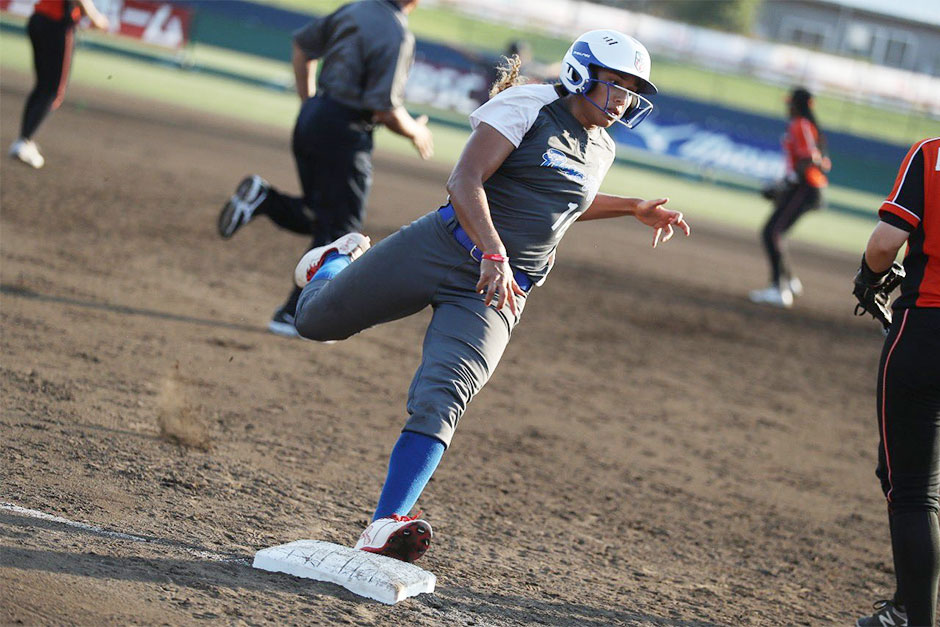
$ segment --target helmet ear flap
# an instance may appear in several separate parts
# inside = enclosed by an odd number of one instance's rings
[[[576,56],[573,45],[564,58],[560,75],[561,81],[564,87],[571,93],[583,93],[589,86],[591,76],[590,71],[586,64]]]
[[[580,84],[583,80],[583,78],[578,71],[572,64],[568,64],[567,69],[567,73],[569,81],[573,84]]]

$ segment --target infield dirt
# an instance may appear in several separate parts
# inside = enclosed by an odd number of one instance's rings
[[[201,623],[492,625],[726,624],[849,624],[893,588],[883,501],[873,474],[876,443],[873,384],[882,338],[873,321],[852,318],[851,280],[858,258],[797,245],[794,259],[807,293],[790,312],[747,303],[746,290],[763,285],[766,271],[756,234],[697,222],[694,207],[685,207],[694,234],[652,251],[649,231],[632,220],[574,226],[560,248],[558,264],[544,287],[536,289],[498,371],[471,406],[419,506],[436,530],[435,542],[421,565],[438,575],[438,592],[386,608],[336,587],[253,570],[246,564],[255,550],[304,537],[351,544],[368,520],[384,476],[388,454],[404,420],[406,391],[418,359],[427,312],[329,346],[274,337],[263,327],[290,288],[290,274],[307,241],[260,219],[224,242],[215,233],[216,212],[244,173],[257,172],[290,191],[298,189],[286,133],[75,88],[38,135],[48,164],[37,172],[3,157],[1,194],[2,384],[0,500],[150,540],[128,541],[0,509],[0,623],[56,624]],[[376,240],[441,203],[447,170],[379,153],[366,230]],[[14,139],[28,78],[6,72],[0,97],[3,147]]]

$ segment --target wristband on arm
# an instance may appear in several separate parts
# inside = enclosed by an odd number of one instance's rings
[[[482,255],[482,259],[493,261],[499,263],[508,262],[510,257],[497,253],[487,253]]]
[[[891,269],[890,267],[882,272],[876,272],[871,269],[863,255],[860,265],[859,272],[859,277],[865,284],[874,286],[879,285]]]

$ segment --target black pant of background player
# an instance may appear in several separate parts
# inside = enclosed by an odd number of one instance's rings
[[[802,215],[821,206],[822,202],[822,194],[820,189],[809,185],[804,182],[792,182],[787,184],[776,197],[773,211],[762,231],[762,240],[771,265],[771,280],[774,285],[786,287],[786,283],[792,276],[790,266],[784,250],[781,245],[781,238],[796,222]]]
[[[913,308],[895,312],[890,332],[886,339],[879,366],[877,396],[878,425],[881,438],[877,473],[887,500],[897,585],[895,602],[906,607],[909,625],[935,625],[938,579],[940,572],[940,529],[938,525],[938,490],[940,486],[940,308]]]
[[[325,245],[347,233],[362,230],[366,202],[372,183],[372,155],[373,145],[371,113],[349,108],[325,96],[318,95],[303,102],[293,133],[292,146],[304,198],[286,195],[272,188],[257,211],[266,214],[279,226],[297,233],[313,235],[310,248]],[[294,287],[282,309],[293,316],[301,289]]]
[[[74,43],[74,26],[69,22],[53,20],[42,14],[34,13],[29,19],[27,28],[33,49],[34,64],[36,73],[36,84],[27,99],[22,118],[20,138],[31,139],[48,113],[58,107],[64,95]]]

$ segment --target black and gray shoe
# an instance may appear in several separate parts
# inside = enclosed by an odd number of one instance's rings
[[[239,184],[235,192],[223,207],[218,219],[218,230],[221,237],[225,239],[230,238],[242,226],[248,223],[254,216],[256,210],[267,197],[270,187],[269,183],[256,174],[244,178]]]
[[[294,316],[283,308],[281,308],[276,311],[268,325],[268,330],[275,334],[286,337],[300,337],[295,325],[295,320]]]
[[[872,605],[875,611],[872,615],[860,618],[856,621],[856,627],[907,627],[908,623],[907,615],[902,606],[896,605],[892,600],[879,600]]]

